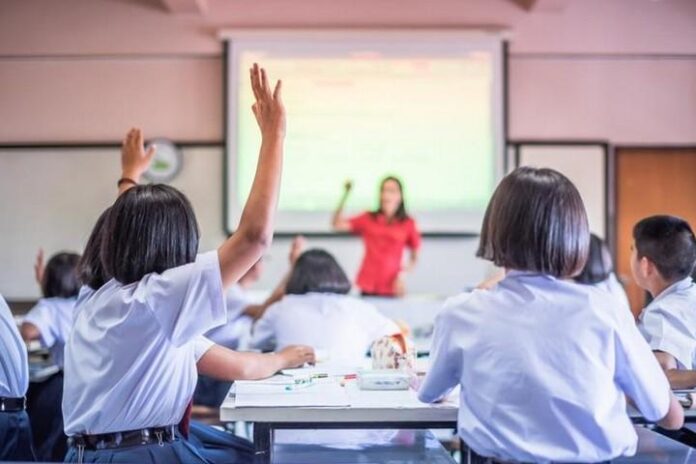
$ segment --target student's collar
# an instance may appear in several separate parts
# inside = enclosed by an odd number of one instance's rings
[[[555,279],[553,276],[536,271],[526,271],[510,269],[506,271],[505,278],[532,277],[541,277],[551,279]]]
[[[686,278],[677,281],[666,288],[653,299],[653,303],[654,302],[658,301],[670,294],[689,288],[693,283],[691,276],[687,276]]]

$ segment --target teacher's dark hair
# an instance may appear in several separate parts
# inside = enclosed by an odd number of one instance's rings
[[[577,282],[583,284],[596,284],[605,281],[613,271],[613,265],[610,253],[603,241],[596,234],[591,234],[590,239],[589,252],[587,261],[582,271],[573,279]]]
[[[405,202],[403,185],[401,181],[398,177],[392,176],[386,176],[380,183],[380,194],[383,189],[385,184],[390,181],[394,182],[398,187],[399,191],[401,195],[401,200],[399,205],[395,213],[394,217],[398,222],[403,221],[409,218],[406,208]],[[384,213],[383,212],[380,204],[377,209],[371,214],[374,216]]]
[[[197,254],[199,242],[199,231],[194,212],[187,198],[175,188],[161,184],[134,186],[121,195],[112,206],[105,223],[100,255],[105,271],[123,284],[137,282],[149,273],[161,273],[165,270],[193,262]]]
[[[76,253],[62,252],[54,255],[50,258],[45,267],[41,284],[42,293],[45,298],[59,297],[60,298],[71,298],[77,296],[80,286],[80,281],[78,277],[77,266],[80,256]]]
[[[109,279],[104,270],[101,259],[100,254],[104,225],[111,208],[109,207],[100,215],[95,224],[89,237],[78,266],[78,271],[81,282],[94,290],[98,290]]]
[[[483,222],[477,256],[492,261],[495,265],[509,269],[542,273],[561,278],[573,277],[579,273],[586,263],[590,241],[587,216],[580,194],[570,180],[555,170],[521,167],[506,176],[496,189],[488,205]]]
[[[286,286],[286,294],[291,294],[300,295],[312,292],[317,293],[324,293],[347,294],[351,288],[351,283],[343,270],[333,256],[325,250],[319,249],[310,249],[301,254],[294,265]]]

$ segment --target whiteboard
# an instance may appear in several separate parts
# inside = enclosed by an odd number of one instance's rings
[[[404,183],[408,210],[425,233],[478,233],[487,202],[503,172],[504,158],[502,56],[502,36],[485,31],[385,30],[351,31],[339,30],[249,31],[227,34],[227,45],[227,228],[234,231],[254,177],[261,137],[250,109],[252,102],[248,68],[256,61],[267,68],[271,79],[283,79],[283,97],[288,116],[284,166],[276,225],[278,233],[331,233],[330,218],[340,198],[345,180],[352,179],[354,187],[346,207],[348,214],[377,209],[379,181],[387,175],[397,175]]]
[[[579,191],[586,208],[591,232],[606,240],[607,230],[607,156],[608,156],[606,144],[545,144],[522,144],[517,145],[519,166],[530,166],[540,168],[552,168],[562,173],[572,181]]]

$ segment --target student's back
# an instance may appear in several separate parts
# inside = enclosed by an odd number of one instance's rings
[[[569,180],[556,171],[524,167],[506,176],[497,187],[485,213],[477,255],[507,270],[506,278],[489,290],[480,290],[451,299],[436,320],[430,369],[418,394],[426,402],[436,401],[460,385],[459,435],[475,452],[487,457],[518,462],[600,462],[635,453],[638,438],[625,412],[627,395],[649,421],[661,420],[663,427],[678,428],[684,422],[681,407],[670,392],[668,383],[629,314],[610,293],[590,285],[581,285],[571,280],[586,265],[589,241],[587,217],[578,191]]]
[[[329,362],[338,364],[361,365],[369,348],[374,341],[384,336],[394,335],[399,332],[398,326],[380,313],[373,305],[349,296],[327,293],[309,293],[302,295],[287,295],[279,302],[271,306],[257,323],[252,340],[253,347],[268,348],[268,342],[275,338],[275,348],[280,349],[293,344],[304,344],[326,353]]]
[[[459,429],[465,442],[483,454],[533,462],[539,455],[562,462],[581,458],[590,462],[635,452],[635,433],[627,414],[623,391],[613,385],[615,381],[637,400],[647,418],[662,418],[667,408],[667,386],[664,379],[651,379],[650,351],[640,338],[629,311],[616,307],[613,297],[607,292],[540,274],[510,271],[502,282],[489,291],[479,290],[450,299],[437,321],[438,330],[434,335],[436,349],[457,353],[439,368],[443,375],[453,375],[463,387],[460,406]],[[632,378],[637,375],[645,382],[653,382],[664,399],[657,409],[642,401],[643,392],[635,389]],[[544,438],[535,444],[529,437]]]

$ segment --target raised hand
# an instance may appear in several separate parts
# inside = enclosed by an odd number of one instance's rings
[[[156,147],[152,145],[146,151],[144,147],[144,136],[142,130],[138,128],[132,128],[123,139],[121,158],[122,176],[138,182],[141,176],[149,167],[156,151]]]
[[[34,268],[35,275],[35,279],[40,288],[43,284],[43,279],[45,267],[44,260],[44,252],[42,248],[39,248],[35,261]]]
[[[262,133],[262,138],[271,137],[284,137],[285,133],[286,125],[285,109],[282,102],[281,95],[282,82],[280,80],[276,82],[275,88],[272,93],[270,87],[265,69],[259,67],[255,62],[250,71],[251,84],[255,99],[252,109]]]

